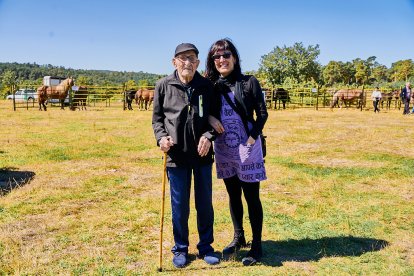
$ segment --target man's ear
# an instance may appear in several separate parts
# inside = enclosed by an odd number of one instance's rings
[[[172,60],[172,64],[176,69],[176,61],[174,57]]]

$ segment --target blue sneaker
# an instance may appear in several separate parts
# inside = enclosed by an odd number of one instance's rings
[[[205,254],[203,258],[206,263],[210,265],[215,265],[220,263],[220,258],[215,254],[213,253],[215,252],[211,252],[206,254]]]
[[[187,254],[184,252],[175,252],[172,260],[173,264],[176,268],[183,268],[187,263]]]

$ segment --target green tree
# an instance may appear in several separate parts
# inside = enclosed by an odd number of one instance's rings
[[[358,58],[358,59],[353,60],[353,62],[355,69],[355,78],[356,84],[361,85],[366,84],[369,76],[369,69],[364,62],[364,61]]]
[[[347,85],[351,85],[355,80],[355,72],[356,72],[355,68],[351,62],[344,62],[346,63],[340,62],[341,68],[341,73],[342,83],[346,84]]]
[[[321,66],[316,60],[320,53],[319,45],[306,47],[301,43],[296,43],[290,47],[284,46],[281,48],[277,46],[269,53],[261,57],[261,60],[259,69],[259,73],[264,75],[269,83],[274,86],[287,82],[294,83],[301,83],[313,81],[319,81],[321,73]]]
[[[127,80],[129,81],[125,82],[125,88],[126,90],[136,88],[137,85],[136,84],[134,80]]]
[[[401,60],[396,62],[392,64],[391,69],[391,77],[392,77],[394,81],[408,81],[409,77],[414,76],[414,65],[412,60],[410,59],[406,59],[408,60]]]
[[[75,80],[77,86],[86,86],[91,85],[93,84],[92,80],[88,77],[83,75],[78,76]]]
[[[17,76],[15,72],[10,70],[7,70],[2,73],[0,80],[1,78],[2,87],[3,87],[2,91],[7,93],[12,94],[13,93],[12,89],[17,85]]]
[[[334,84],[342,81],[342,67],[340,62],[334,61],[330,61],[323,69],[322,73],[323,79],[326,85],[331,86]]]
[[[146,80],[142,79],[144,80],[139,80],[138,82],[138,86],[142,88],[143,87],[148,87],[149,85],[149,84],[148,80]]]
[[[389,80],[388,79],[388,68],[384,65],[380,65],[374,68],[373,67],[372,74],[372,78],[376,80],[377,82],[381,82]]]

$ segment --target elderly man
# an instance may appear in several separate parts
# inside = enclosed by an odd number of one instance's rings
[[[409,107],[410,103],[410,100],[413,95],[410,83],[411,82],[407,82],[405,87],[402,89],[401,94],[401,100],[402,100],[404,104],[404,108],[403,115],[409,115],[410,113]]]
[[[170,185],[173,232],[175,244],[172,249],[174,266],[178,268],[184,267],[187,263],[188,259],[189,234],[188,221],[190,211],[189,204],[192,173],[194,177],[195,204],[197,212],[197,225],[199,237],[197,248],[199,252],[198,256],[211,265],[217,264],[221,261],[215,254],[212,246],[213,240],[213,227],[214,215],[212,203],[212,168],[213,158],[211,142],[214,137],[213,130],[208,121],[212,84],[197,72],[197,68],[200,62],[198,58],[199,50],[191,43],[182,43],[176,47],[175,54],[172,62],[175,69],[174,73],[158,81],[155,88],[152,125],[157,143],[162,151],[167,153],[167,173]]]

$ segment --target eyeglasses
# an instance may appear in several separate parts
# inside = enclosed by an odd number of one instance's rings
[[[184,63],[188,60],[191,63],[196,63],[198,60],[199,59],[195,56],[177,56],[176,58],[182,62],[183,63]]]
[[[220,55],[220,54],[213,55],[212,58],[215,60],[219,60],[222,56],[225,59],[229,59],[232,55],[232,53],[230,52],[226,52]]]

